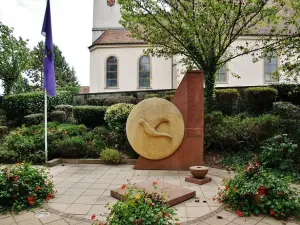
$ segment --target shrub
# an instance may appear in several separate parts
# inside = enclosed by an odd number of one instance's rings
[[[225,114],[230,115],[235,111],[239,97],[239,93],[237,89],[219,89],[221,90],[216,90],[216,105],[217,109],[221,111]]]
[[[65,137],[64,139],[58,140],[54,142],[55,150],[54,155],[57,155],[58,157],[67,158],[80,158],[85,157],[86,153],[87,146],[83,137],[79,136],[76,136],[72,137]]]
[[[279,118],[273,115],[262,115],[258,117],[247,117],[241,114],[241,115],[229,117],[223,117],[223,119],[219,119],[220,122],[215,121],[206,119],[204,141],[205,139],[205,149],[219,151],[234,151],[234,152],[247,150],[252,151],[257,151],[261,142],[273,136],[277,132],[279,124]]]
[[[28,92],[30,93],[25,93],[14,95],[4,97],[3,106],[4,111],[5,109],[6,116],[8,120],[17,120],[18,123],[22,123],[24,116],[31,114],[42,113],[44,112],[44,92]],[[56,97],[48,97],[48,108],[49,112],[53,110],[56,105],[68,104],[72,104],[72,93],[63,91],[57,93]]]
[[[108,107],[104,106],[75,106],[73,109],[74,118],[76,119],[78,123],[86,125],[88,127],[93,127],[100,126],[105,124],[104,117],[106,111]]]
[[[288,102],[275,102],[273,105],[272,113],[276,115],[281,117],[279,118],[286,119],[299,119],[300,117],[300,109],[299,107],[292,104]]]
[[[236,211],[239,216],[249,216],[253,214],[257,215],[262,213],[277,217],[281,217],[298,216],[300,212],[300,199],[298,194],[294,188],[290,187],[288,181],[267,170],[262,169],[258,164],[254,165],[249,165],[244,172],[238,173],[235,177],[224,182],[225,189],[220,190],[216,199],[227,207],[234,211]],[[257,195],[260,189],[258,188],[266,190],[267,194]]]
[[[96,127],[92,132],[95,139],[98,139],[103,141],[105,146],[109,148],[115,148],[120,149],[120,147],[118,141],[118,136],[116,133],[105,127]]]
[[[65,123],[67,119],[66,113],[63,111],[52,111],[50,114],[50,120],[56,122],[61,123]]]
[[[264,167],[269,168],[281,170],[284,172],[289,171],[295,171],[295,168],[297,168],[295,160],[298,156],[299,152],[297,152],[298,150],[298,145],[293,143],[287,136],[288,135],[277,135],[267,140],[261,148],[261,152],[259,156],[260,160],[260,161]]]
[[[126,125],[127,119],[131,111],[134,107],[134,105],[132,104],[127,104],[121,103],[109,107],[106,112],[104,118],[109,127],[115,132],[124,134],[124,133],[126,130]]]
[[[127,187],[124,183],[121,187],[123,189],[127,189],[127,193],[124,198],[124,201],[119,201],[111,207],[111,211],[107,218],[106,225],[111,224],[149,224],[170,225],[175,224],[175,222],[179,220],[174,218],[176,216],[175,209],[168,206],[165,195],[160,196],[154,191],[159,187],[159,183],[153,180],[153,186],[154,190],[152,193],[148,193],[143,189],[139,189],[132,185],[127,185]],[[142,222],[146,220],[146,223]]]
[[[269,87],[253,87],[249,88],[246,88],[244,92],[244,100],[247,104],[246,106],[248,111],[251,113],[256,114],[260,114],[268,111],[272,108],[273,102],[275,102],[277,95],[277,90],[273,88]]]
[[[290,102],[293,104],[298,105],[300,105],[300,85],[298,84],[287,84],[281,83],[283,84],[272,85],[273,88],[277,89],[278,93],[278,99],[279,101]]]
[[[49,178],[49,174],[43,169],[30,166],[32,165],[22,163],[0,169],[0,212],[7,211],[14,211],[18,212],[30,208],[40,206],[45,200],[49,200],[53,197],[54,191],[54,186],[52,182]]]
[[[38,114],[33,114],[25,116],[24,118],[24,122],[26,126],[30,126],[39,124],[43,122],[45,118],[44,114],[40,113],[36,113]]]
[[[80,93],[80,87],[76,86],[67,86],[65,87],[61,87],[57,88],[57,91],[65,91],[69,92],[73,95],[75,95]]]
[[[137,104],[137,100],[135,97],[131,96],[107,96],[103,97],[94,97],[86,100],[88,105],[103,106],[111,106],[115,104],[123,103],[130,104]]]
[[[101,152],[100,155],[100,159],[109,164],[119,164],[124,163],[126,159],[125,155],[119,152],[118,150],[106,148],[106,149]]]
[[[57,105],[59,106],[55,106],[55,110],[58,111],[64,111],[67,117],[68,118],[72,116],[73,110],[73,106],[71,105]]]
[[[161,96],[157,93],[149,93],[145,95],[144,99],[153,98],[158,98]]]
[[[4,126],[0,126],[0,140],[8,134],[8,127]]]

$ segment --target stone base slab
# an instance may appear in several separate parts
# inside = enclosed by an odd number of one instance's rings
[[[181,186],[174,185],[170,184],[160,181],[158,181],[157,188],[156,190],[153,186],[153,181],[146,181],[134,185],[140,189],[145,189],[146,192],[151,193],[155,192],[161,195],[162,193],[166,195],[167,203],[169,206],[173,206],[178,204],[195,197],[196,195],[196,191],[181,187]],[[126,187],[125,189],[118,188],[116,189],[111,190],[111,196],[115,198],[120,200],[124,200],[124,196],[127,192],[127,191]]]
[[[212,178],[210,177],[205,176],[204,178],[196,178],[192,176],[188,176],[190,177],[186,177],[185,180],[186,182],[195,183],[193,184],[203,185],[212,181]]]

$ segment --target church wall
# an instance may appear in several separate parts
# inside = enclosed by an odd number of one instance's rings
[[[143,47],[138,47],[134,46],[130,47],[124,47],[116,46],[106,47],[102,46],[102,48],[97,48],[91,51],[90,57],[90,69],[91,73],[90,80],[90,92],[102,92],[125,91],[139,90],[138,83],[138,62],[139,58],[143,55]],[[156,90],[159,89],[172,89],[172,66],[171,59],[166,60],[163,58],[159,58],[151,57],[151,88]],[[105,73],[106,68],[105,64],[106,60],[109,56],[116,56],[118,59],[118,88],[105,88]]]

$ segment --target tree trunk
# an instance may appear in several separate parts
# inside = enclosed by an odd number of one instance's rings
[[[205,103],[206,109],[209,113],[210,112],[213,110],[214,101],[215,87],[215,74],[216,70],[212,69],[206,69],[205,71],[204,69],[205,87],[205,94],[204,92],[205,98]]]

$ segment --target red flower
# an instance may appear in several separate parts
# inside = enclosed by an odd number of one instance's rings
[[[218,193],[218,196],[221,197],[222,196],[221,193]]]
[[[46,198],[47,202],[48,201],[51,199],[52,195],[49,193]]]
[[[215,198],[211,199],[214,201],[217,199]]]
[[[176,225],[180,225],[181,224],[177,222]]]
[[[18,181],[19,177],[17,176],[12,178],[16,183]]]
[[[121,187],[121,189],[125,189],[126,185],[124,183]]]
[[[235,187],[233,190],[234,194],[237,190]]]
[[[224,202],[221,200],[218,202],[222,204]]]
[[[159,183],[157,181],[153,181],[153,185],[157,185]]]
[[[41,189],[40,186],[37,186],[36,189],[36,191],[39,191]]]
[[[225,186],[225,187],[226,192],[229,188],[228,186]]]
[[[275,215],[276,214],[275,211],[271,210],[270,211],[270,215]]]
[[[262,165],[258,162],[257,161],[255,165],[258,167]]]
[[[33,205],[35,203],[32,201],[28,201],[29,205]]]
[[[277,194],[280,195],[281,195],[281,191],[280,193],[277,189]]]
[[[134,189],[137,189],[137,186],[134,186]]]
[[[218,190],[220,190],[220,187],[218,187]]]
[[[166,213],[165,216],[166,217],[170,217],[170,214]]]
[[[236,211],[236,212],[239,217],[242,217],[243,215],[243,213],[239,210]]]
[[[93,220],[97,217],[96,216],[94,213],[91,217],[92,221]]]
[[[222,178],[222,182],[225,182],[225,178]]]
[[[28,196],[27,199],[28,199],[28,203],[29,205],[33,205],[34,203],[34,197],[32,196]]]

